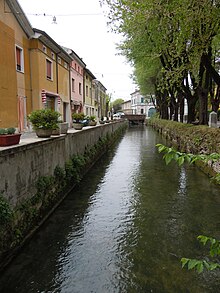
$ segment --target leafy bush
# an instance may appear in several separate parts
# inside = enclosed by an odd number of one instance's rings
[[[36,110],[34,111],[30,114],[28,116],[29,121],[31,122],[35,130],[36,129],[57,129],[58,127],[59,120],[60,114],[59,112],[49,109],[42,109],[40,110]]]
[[[74,113],[72,114],[73,122],[75,122],[79,123],[80,121],[84,120],[85,116],[83,112],[79,112],[81,113]]]

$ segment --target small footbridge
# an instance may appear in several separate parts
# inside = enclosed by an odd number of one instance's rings
[[[122,117],[128,120],[129,121],[129,125],[141,125],[139,124],[143,125],[145,121],[146,117],[146,115],[144,114],[126,114]]]

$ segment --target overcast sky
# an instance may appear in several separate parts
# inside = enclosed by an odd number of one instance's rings
[[[123,56],[118,56],[119,51],[116,48],[116,43],[120,41],[120,36],[109,32],[107,25],[107,18],[104,16],[103,11],[99,4],[99,0],[64,0],[60,1],[50,0],[39,0],[35,1],[25,0],[18,0],[21,6],[33,27],[44,31],[60,45],[68,47],[74,50],[83,60],[86,63],[87,67],[96,77],[107,88],[107,92],[112,94],[113,100],[120,98],[126,100],[130,100],[130,94],[136,89],[130,77],[132,74],[132,69]],[[52,22],[54,17],[56,18],[56,24]]]

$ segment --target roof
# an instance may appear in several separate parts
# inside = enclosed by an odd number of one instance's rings
[[[93,78],[91,79],[96,79],[96,78],[91,71],[87,68],[85,68],[85,71]]]
[[[33,36],[34,34],[33,28],[32,27],[29,21],[21,7],[17,0],[6,0],[6,2],[10,9],[13,14],[17,20],[21,27],[29,38]]]
[[[79,57],[76,52],[69,48],[63,46],[62,48],[74,59],[84,68],[86,67],[86,65],[83,61],[82,58]]]
[[[70,55],[58,44],[45,32],[41,30],[34,28],[35,35],[32,37],[38,39],[44,44],[50,48],[51,48],[53,52],[57,54],[62,58],[69,63],[70,61],[71,63],[72,59]]]

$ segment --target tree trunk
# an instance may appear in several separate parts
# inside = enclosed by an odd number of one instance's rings
[[[196,113],[195,109],[196,107],[196,103],[198,99],[196,95],[191,96],[190,98],[187,98],[188,112],[188,116],[187,123],[191,124],[192,123],[196,120]]]
[[[184,97],[182,92],[179,92],[178,95],[178,100],[180,112],[180,122],[184,123],[183,122],[184,110]]]
[[[198,87],[198,91],[197,89],[199,100],[199,124],[202,125],[207,125],[208,123],[208,90],[200,87]]]

